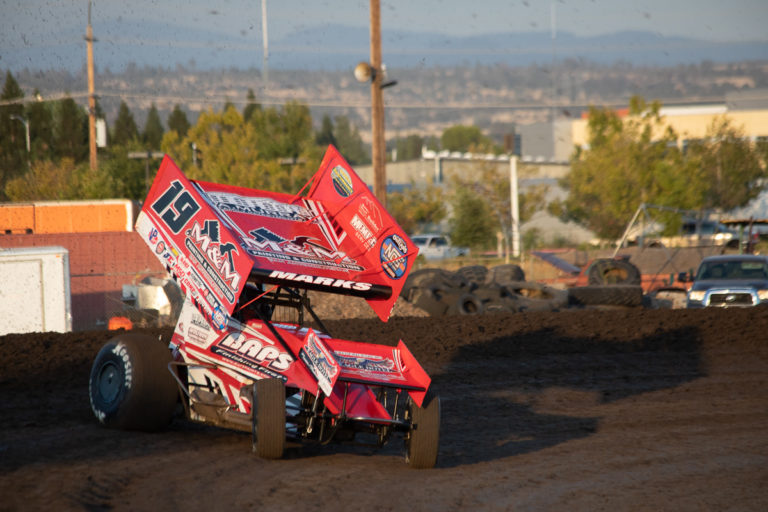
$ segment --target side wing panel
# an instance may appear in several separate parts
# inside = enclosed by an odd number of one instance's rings
[[[418,253],[418,249],[346,161],[333,146],[329,146],[318,171],[308,197],[323,204],[332,220],[348,235],[341,246],[351,257],[363,262],[364,269],[352,278],[371,282],[391,287],[391,296],[367,298],[369,304],[382,321],[387,321]]]
[[[136,223],[136,230],[171,274],[176,278],[186,295],[208,315],[219,328],[223,328],[227,315],[232,313],[254,261],[240,245],[238,239],[216,214],[199,188],[182,173],[167,155],[163,160]]]

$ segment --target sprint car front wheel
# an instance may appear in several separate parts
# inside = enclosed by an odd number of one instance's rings
[[[253,450],[259,457],[267,459],[279,459],[283,457],[286,439],[286,396],[285,387],[281,379],[265,378],[255,382],[252,411],[253,443]]]
[[[170,351],[158,340],[150,336],[134,333],[123,333],[109,340],[98,353],[93,363],[90,375],[89,390],[91,407],[98,420],[107,427],[132,430],[155,431],[167,425],[173,417],[178,396],[177,386],[168,368],[171,357]]]
[[[433,468],[437,461],[439,442],[440,418],[440,398],[429,391],[420,408],[412,400],[409,405],[409,415],[412,425],[406,439],[406,461],[411,468],[418,469],[426,469]]]

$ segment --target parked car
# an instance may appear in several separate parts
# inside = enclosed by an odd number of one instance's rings
[[[709,246],[726,247],[738,250],[740,243],[740,236],[738,232],[719,222],[708,220],[687,219],[683,222],[678,235],[670,236],[661,236],[654,234],[637,235],[629,239],[629,245],[642,245],[648,247],[702,247]]]
[[[411,236],[411,239],[419,249],[419,253],[424,256],[427,260],[433,260],[468,256],[470,253],[470,248],[453,246],[449,237],[445,235],[437,234],[423,234]]]
[[[686,306],[690,308],[713,307],[749,307],[768,302],[768,256],[760,255],[722,255],[707,257],[703,259],[696,273],[692,287],[688,293]]]

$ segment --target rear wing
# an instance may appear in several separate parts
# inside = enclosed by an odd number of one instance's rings
[[[136,229],[188,296],[216,325],[223,326],[227,316],[233,312],[246,282],[251,281],[363,297],[383,322],[388,319],[418,252],[416,247],[335,148],[330,145],[314,178],[309,193],[304,197],[192,180],[188,179],[169,157],[164,158],[137,220]]]

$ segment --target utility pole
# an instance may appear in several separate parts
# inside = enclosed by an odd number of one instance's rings
[[[262,25],[263,47],[263,82],[264,92],[268,89],[269,76],[268,71],[269,49],[268,51],[268,34],[267,11],[267,0],[262,0],[261,6],[262,8]]]
[[[515,154],[510,157],[510,193],[511,209],[511,235],[512,255],[515,259],[521,256],[520,240],[520,222],[519,209],[518,186],[517,157]]]
[[[89,127],[89,140],[90,170],[95,171],[98,165],[97,160],[96,129],[96,106],[94,76],[94,67],[93,44],[94,41],[91,23],[91,2],[89,0],[88,7],[88,20],[86,37],[87,45],[87,62],[88,84],[88,105]]]
[[[383,74],[382,69],[381,44],[380,0],[370,0],[370,64],[374,71],[371,83],[372,111],[372,160],[374,176],[374,194],[386,209],[386,164],[384,111],[382,87]]]

